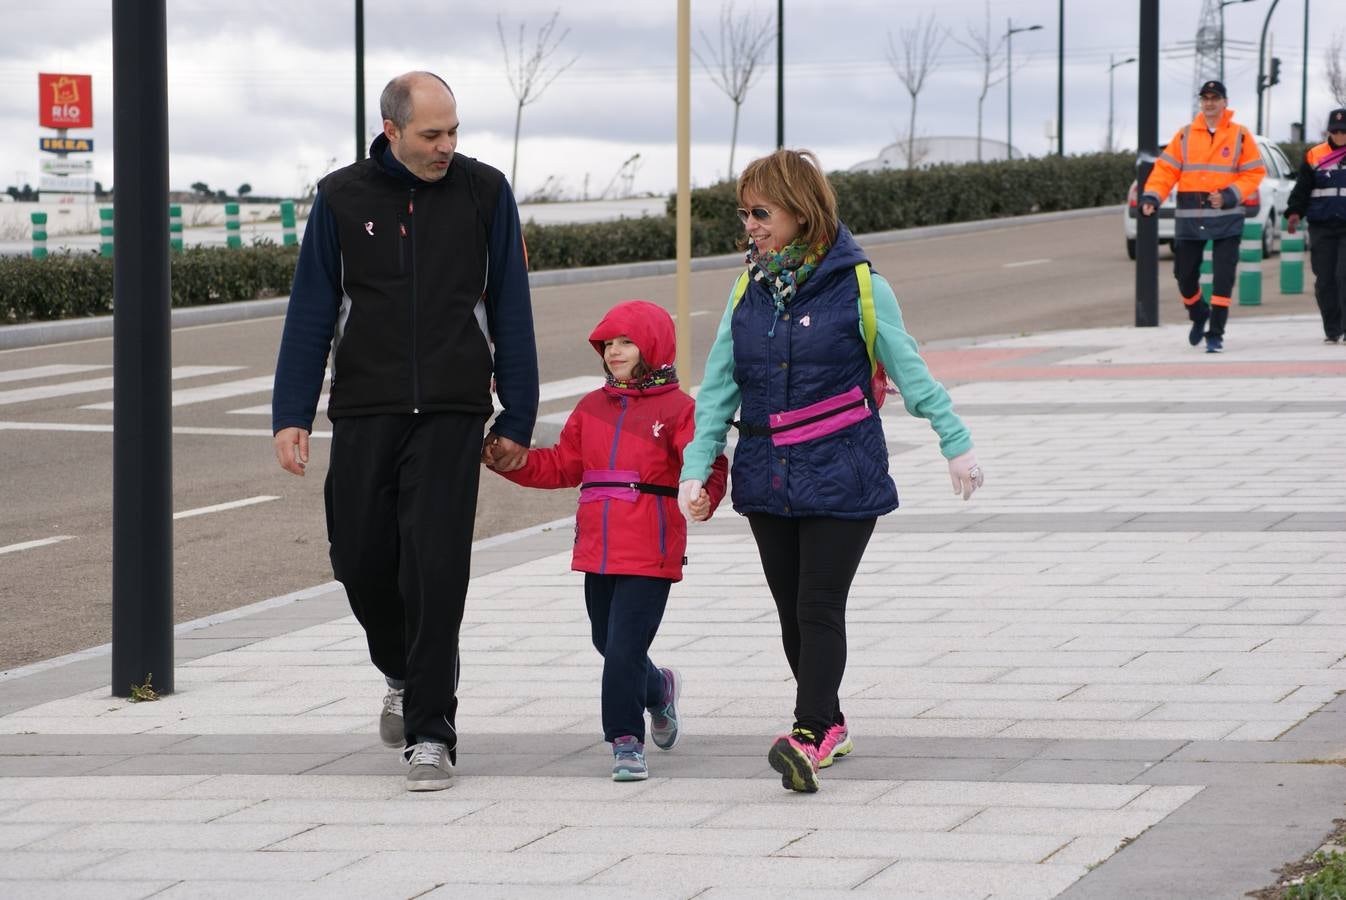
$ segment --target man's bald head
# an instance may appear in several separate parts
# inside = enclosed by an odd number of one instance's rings
[[[413,114],[414,94],[427,94],[432,96],[446,91],[450,99],[454,97],[452,90],[442,78],[432,72],[424,71],[413,71],[396,76],[385,87],[380,98],[380,112],[383,119],[392,122],[398,130],[405,129]]]

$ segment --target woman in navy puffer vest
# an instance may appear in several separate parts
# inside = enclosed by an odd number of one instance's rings
[[[779,615],[786,657],[797,682],[794,729],[774,741],[767,757],[787,789],[816,792],[819,769],[854,750],[838,696],[846,660],[845,609],[849,589],[877,519],[898,507],[897,489],[888,471],[888,452],[873,385],[882,393],[883,369],[875,378],[862,321],[866,286],[872,294],[874,357],[896,384],[909,413],[930,420],[948,462],[954,491],[967,499],[982,481],[969,434],[944,388],[932,378],[903,322],[888,281],[871,272],[865,254],[837,216],[835,195],[812,152],[783,150],[750,163],[738,180],[739,216],[746,230],[747,272],[732,292],[708,359],[697,402],[695,439],[685,448],[679,500],[686,514],[721,451],[736,408],[740,435],[730,472],[733,508],[748,518]]]

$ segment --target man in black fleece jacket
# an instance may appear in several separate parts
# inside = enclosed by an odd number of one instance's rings
[[[319,183],[301,248],[277,363],[273,396],[274,448],[282,469],[303,476],[308,460],[309,438],[330,350],[332,449],[324,493],[332,565],[366,634],[372,660],[389,684],[378,726],[385,745],[403,747],[409,791],[447,788],[456,758],[458,639],[468,584],[480,460],[504,472],[521,466],[536,421],[538,374],[526,261],[516,203],[502,172],[455,152],[459,125],[455,96],[444,81],[430,72],[410,72],[392,79],[381,96],[383,132],[371,145],[369,158],[331,173]],[[493,379],[503,409],[484,439]]]

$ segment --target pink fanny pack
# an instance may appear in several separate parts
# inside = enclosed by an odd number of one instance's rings
[[[678,493],[676,487],[647,483],[639,481],[639,472],[632,470],[591,470],[583,471],[579,502],[586,503],[608,500],[619,500],[634,503],[642,493],[666,496],[676,498]]]
[[[799,409],[770,414],[768,428],[756,430],[769,433],[775,446],[793,445],[826,436],[867,418],[871,415],[868,399],[864,395],[861,388],[857,386],[846,392]]]

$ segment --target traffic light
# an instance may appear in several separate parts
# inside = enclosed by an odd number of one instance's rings
[[[1280,80],[1281,59],[1273,56],[1270,61],[1270,71],[1267,82],[1268,87],[1278,84]]]

